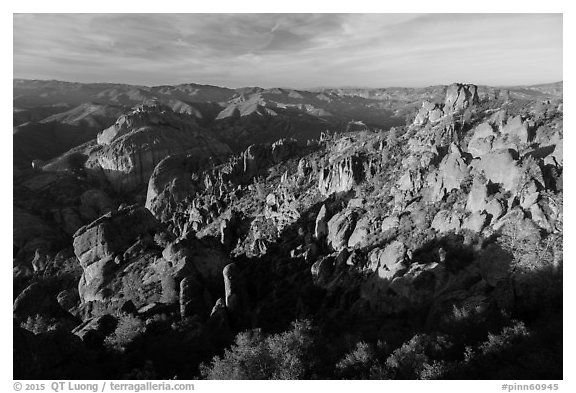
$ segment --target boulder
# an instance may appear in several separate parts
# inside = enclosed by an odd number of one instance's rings
[[[485,209],[486,212],[491,215],[491,221],[493,222],[498,219],[505,213],[505,209],[501,202],[497,199],[493,198],[486,204]]]
[[[348,242],[348,247],[352,248],[366,241],[366,239],[369,233],[371,223],[368,216],[364,216],[357,222],[353,232],[350,236]]]
[[[381,231],[384,232],[388,230],[397,228],[398,227],[400,222],[398,216],[396,215],[392,215],[387,217],[382,221],[381,226]]]
[[[483,155],[479,161],[474,164],[474,168],[479,171],[483,172],[487,179],[495,183],[502,184],[505,189],[514,193],[517,191],[522,176],[522,172],[515,157],[515,152],[509,149],[505,149],[503,150],[495,150]]]
[[[454,189],[459,189],[462,182],[469,174],[469,170],[460,150],[453,142],[449,149],[449,154],[444,157],[437,171],[433,172],[426,178],[431,191],[430,200],[434,202],[442,200],[447,193]]]
[[[486,213],[481,213],[476,211],[463,220],[462,229],[466,229],[471,231],[475,233],[480,233],[485,226],[488,218]]]
[[[452,231],[458,232],[461,227],[461,215],[455,212],[450,211],[446,210],[440,210],[435,216],[432,222],[431,227],[439,233],[444,233]]]
[[[345,210],[334,215],[329,221],[327,225],[328,229],[327,242],[332,249],[336,251],[340,251],[348,245],[348,240],[354,229],[356,221],[356,212]]]
[[[322,239],[327,236],[328,232],[327,216],[327,212],[326,205],[322,205],[318,214],[315,221],[315,228],[314,235],[316,239]]]
[[[523,144],[527,144],[529,137],[528,130],[526,122],[523,122],[521,116],[516,116],[509,118],[505,126],[503,126],[501,130],[501,134],[506,136],[512,140],[516,140]]]
[[[135,205],[113,212],[109,213],[101,217],[90,224],[83,227],[74,234],[74,251],[82,267],[86,268],[92,264],[102,260],[114,258],[118,254],[123,252],[137,240],[139,236],[152,234],[159,230],[159,223],[147,209]]]
[[[475,127],[473,135],[471,139],[468,144],[467,151],[474,157],[481,157],[491,151],[493,146],[493,142],[497,135],[493,130],[491,124],[485,122]]]
[[[474,177],[473,183],[470,192],[468,196],[466,205],[466,209],[471,212],[480,212],[485,210],[487,202],[488,194],[488,190],[486,182],[478,177]]]
[[[530,206],[530,212],[532,220],[541,228],[548,232],[552,232],[553,228],[545,214],[541,208],[538,204],[534,204]]]
[[[74,329],[72,333],[79,337],[88,347],[94,348],[102,345],[104,339],[115,331],[118,321],[114,316],[107,314],[92,318],[86,321]]]
[[[383,249],[376,249],[371,252],[369,256],[369,260],[368,269],[377,273],[377,276],[381,279],[391,280],[394,276],[398,274],[406,268],[405,262],[406,248],[402,242],[398,241],[393,241]]]

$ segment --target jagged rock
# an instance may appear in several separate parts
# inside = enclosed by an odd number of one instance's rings
[[[35,251],[34,258],[31,262],[32,267],[34,272],[43,272],[51,261],[49,256],[47,255],[46,250],[45,248],[40,248]]]
[[[430,200],[433,202],[442,200],[447,193],[454,189],[459,189],[462,182],[468,175],[469,173],[468,167],[459,148],[453,142],[449,149],[449,154],[445,156],[436,172],[431,173],[427,180],[431,191]]]
[[[461,227],[461,216],[455,212],[450,211],[446,210],[442,210],[437,213],[432,222],[431,227],[440,233],[444,233],[452,231],[458,232]]]
[[[552,232],[553,230],[552,226],[550,224],[548,219],[538,204],[534,204],[530,206],[530,212],[532,220],[533,221],[541,228],[547,231],[548,232]]]
[[[318,187],[322,195],[327,196],[333,193],[344,192],[349,191],[363,175],[363,170],[359,157],[353,156],[349,156],[328,166],[320,171]]]
[[[394,241],[389,244],[383,249],[376,249],[371,252],[369,256],[369,260],[368,269],[377,273],[377,276],[381,279],[385,279],[389,280],[407,267],[404,262],[406,253],[406,247],[401,241]]]
[[[493,130],[492,127],[489,123],[486,122],[479,125],[474,129],[474,133],[468,145],[467,150],[473,157],[481,157],[491,151],[493,147],[493,143],[497,135]]]
[[[278,230],[280,231],[288,225],[298,220],[300,216],[298,209],[298,203],[289,186],[287,186],[282,182],[276,190],[267,196],[264,212],[265,218],[270,219],[274,221]]]
[[[428,101],[424,101],[421,108],[415,118],[413,124],[417,126],[420,126],[424,124],[428,121],[431,123],[435,123],[443,117],[444,113],[440,107],[436,104],[432,103]]]
[[[523,220],[525,216],[525,214],[522,209],[518,207],[514,207],[498,220],[491,225],[495,231],[499,231],[501,229],[506,225],[513,225]]]
[[[501,130],[501,134],[506,136],[512,139],[517,139],[520,143],[524,144],[528,142],[529,136],[527,127],[526,122],[523,122],[521,116],[518,116],[509,118],[505,126],[503,126]]]
[[[450,114],[464,109],[479,102],[479,98],[476,85],[455,83],[447,87],[444,107],[443,109],[446,114]]]
[[[229,331],[230,327],[230,323],[228,315],[227,308],[223,299],[219,298],[216,302],[211,311],[210,316],[207,322],[207,328],[212,332],[225,332]]]
[[[536,184],[534,180],[530,180],[524,185],[520,191],[520,206],[525,209],[528,209],[538,201],[539,195],[538,189]]]
[[[563,166],[563,141],[561,138],[556,144],[553,152],[545,158],[544,163],[546,165],[552,165],[559,168]]]
[[[404,174],[399,180],[397,184],[397,189],[400,191],[404,191],[410,193],[415,194],[422,188],[423,184],[422,173],[418,170],[414,171],[412,170],[407,170]]]
[[[462,225],[462,229],[467,229],[475,233],[480,233],[486,224],[488,218],[486,213],[480,213],[476,211],[469,216],[463,221]]]
[[[171,268],[169,274],[181,278],[187,275],[192,270],[198,273],[204,282],[206,284],[216,291],[220,286],[222,269],[229,263],[229,259],[225,252],[209,244],[204,244],[201,240],[193,239],[185,239],[169,244],[163,251],[162,255],[165,260],[170,262]]]
[[[487,202],[488,195],[488,191],[487,184],[483,180],[478,177],[474,177],[473,183],[470,192],[468,196],[466,205],[466,209],[471,212],[480,212],[485,210]]]
[[[348,245],[349,238],[353,231],[356,220],[356,212],[345,210],[334,215],[329,221],[327,225],[328,229],[327,242],[335,251],[340,251]]]
[[[230,215],[222,220],[220,224],[220,242],[227,248],[233,247],[236,240],[237,232],[237,227],[239,219],[237,213],[233,211]]]
[[[366,239],[369,233],[371,223],[369,217],[365,216],[358,220],[355,226],[354,230],[350,236],[348,242],[348,247],[352,248],[366,241]]]
[[[505,209],[500,201],[494,198],[493,198],[486,204],[485,209],[486,212],[491,215],[491,221],[493,222],[499,218],[505,213]]]
[[[328,235],[327,212],[326,206],[322,205],[318,214],[315,221],[315,230],[314,235],[316,239],[322,239]]]
[[[518,165],[513,151],[508,149],[503,150],[496,150],[482,156],[480,160],[473,165],[475,169],[483,172],[487,179],[495,183],[502,184],[505,189],[513,192],[513,193],[517,191],[522,174],[521,169]]]
[[[312,165],[305,159],[303,158],[299,160],[298,164],[297,175],[299,179],[309,177],[312,173]]]

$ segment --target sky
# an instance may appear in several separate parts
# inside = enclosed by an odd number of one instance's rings
[[[82,82],[110,82],[145,85],[197,83],[231,87],[253,86],[306,88],[317,87],[388,87],[395,86],[416,87],[463,82],[496,86],[546,83],[563,80],[562,55],[562,14],[13,14],[13,78],[48,79]]]

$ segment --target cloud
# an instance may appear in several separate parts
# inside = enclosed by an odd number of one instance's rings
[[[460,78],[486,84],[513,84],[536,83],[562,79],[562,14],[557,14],[15,14],[14,19],[14,77],[45,78],[84,81],[105,81],[152,85],[188,82],[209,83],[234,87],[246,85],[303,87],[320,85],[409,86],[448,83]]]

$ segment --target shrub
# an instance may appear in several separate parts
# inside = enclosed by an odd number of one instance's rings
[[[35,334],[39,334],[48,332],[53,331],[57,329],[57,322],[55,319],[49,318],[43,315],[37,314],[36,315],[30,316],[25,321],[21,322],[20,326],[25,329]]]
[[[358,342],[354,350],[353,350],[344,356],[336,365],[337,373],[341,375],[343,378],[364,379],[368,377],[372,367],[376,365],[377,361],[375,352],[371,345],[364,342]]]
[[[314,344],[314,334],[313,329],[308,321],[297,321],[292,324],[292,329],[283,333],[266,336],[258,329],[240,333],[236,337],[235,343],[230,349],[226,349],[222,358],[214,357],[210,365],[201,365],[202,376],[207,379],[302,379],[310,376],[314,367],[313,362],[314,355],[312,351]]]
[[[445,336],[431,336],[424,334],[420,335],[416,335],[409,341],[393,352],[388,358],[385,363],[391,378],[400,379],[422,379],[424,376],[428,378],[435,373],[441,368],[441,363],[435,363],[434,359],[444,355],[445,351],[451,347],[452,345]]]
[[[124,351],[128,345],[134,341],[134,339],[145,331],[145,326],[144,321],[130,314],[122,314],[119,320],[116,328],[113,334],[109,336],[105,339],[105,345],[120,351]]]

